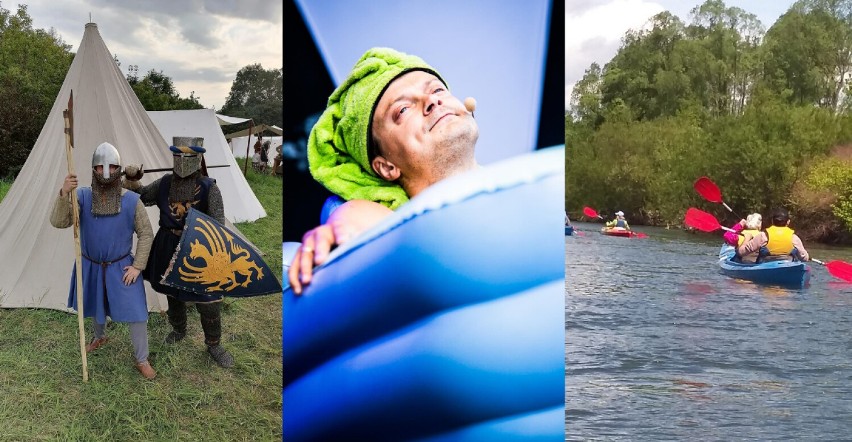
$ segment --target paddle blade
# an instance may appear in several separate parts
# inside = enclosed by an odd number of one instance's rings
[[[644,233],[638,232],[631,232],[633,237],[641,239],[648,238],[648,235]]]
[[[593,209],[587,206],[583,208],[583,212],[587,217],[594,218],[600,218],[600,217],[597,212]]]
[[[852,282],[852,264],[843,261],[839,261],[835,260],[825,264],[830,274],[845,281]]]
[[[711,202],[718,203],[722,203],[722,199],[721,192],[718,186],[706,176],[702,176],[695,181],[694,188],[702,197]]]
[[[689,208],[685,216],[685,224],[691,227],[707,232],[712,232],[721,228],[722,227],[713,215],[695,208]]]

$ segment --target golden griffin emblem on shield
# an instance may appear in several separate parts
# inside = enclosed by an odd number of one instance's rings
[[[204,259],[205,266],[192,266],[184,256],[183,265],[178,268],[182,281],[204,285],[206,292],[219,291],[230,291],[237,287],[246,287],[252,282],[263,278],[263,271],[251,258],[250,252],[234,242],[233,237],[229,232],[217,229],[209,222],[203,219],[198,219],[201,225],[193,228],[205,237],[208,244],[203,244],[196,238],[190,245],[189,259]]]

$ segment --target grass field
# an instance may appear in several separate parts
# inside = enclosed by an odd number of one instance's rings
[[[206,353],[197,312],[189,308],[188,337],[175,345],[165,345],[163,339],[171,329],[164,314],[151,313],[148,325],[151,361],[159,376],[153,381],[145,381],[134,368],[128,328],[123,323],[110,323],[107,332],[112,341],[88,356],[89,383],[82,383],[76,315],[56,311],[27,309],[0,309],[0,440],[61,440],[65,441],[146,440],[272,441],[282,439],[281,418],[281,296],[272,295],[246,299],[226,299],[222,309],[223,344],[234,356],[236,363],[232,369],[220,369]],[[250,170],[248,180],[268,215],[254,223],[243,223],[236,225],[257,246],[266,253],[265,260],[281,279],[282,183],[280,178],[259,175]],[[4,197],[11,183],[0,180],[0,198]],[[91,339],[91,321],[86,320],[87,339]],[[44,270],[70,273],[71,262],[67,268]]]

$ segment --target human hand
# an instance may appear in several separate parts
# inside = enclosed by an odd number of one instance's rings
[[[322,264],[326,261],[333,246],[343,244],[374,226],[387,216],[393,212],[389,209],[375,202],[360,200],[353,200],[345,203],[336,209],[329,217],[327,223],[309,231],[302,237],[302,245],[296,254],[288,271],[288,278],[295,294],[300,295],[303,287],[311,282],[314,267]]]
[[[302,239],[302,245],[297,252],[288,271],[288,276],[291,287],[296,295],[300,295],[302,292],[303,285],[308,285],[311,281],[314,266],[321,265],[326,259],[332,247],[336,242],[333,229],[330,225],[326,224],[317,227],[305,233]]]
[[[142,165],[137,166],[135,165],[128,165],[124,168],[126,179],[132,181],[138,181],[143,177],[144,173],[142,169]]]
[[[60,191],[60,195],[64,197],[72,192],[78,185],[77,175],[71,173],[66,176],[62,187]]]
[[[747,226],[746,225],[746,221],[745,219],[741,219],[739,222],[739,224],[743,227]]]
[[[130,285],[130,284],[135,283],[137,279],[141,272],[142,271],[132,266],[127,266],[123,268],[124,274],[122,279],[126,287]]]

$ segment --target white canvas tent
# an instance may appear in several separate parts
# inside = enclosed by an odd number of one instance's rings
[[[226,218],[232,222],[254,221],[267,215],[247,182],[241,168],[236,162],[220,128],[217,116],[212,109],[199,109],[197,110],[153,111],[146,112],[165,140],[171,142],[174,136],[204,137],[205,159],[207,165],[228,165],[228,167],[208,169],[209,176],[215,179],[222,193]],[[170,158],[167,164],[145,164],[146,168],[170,167],[172,163]]]
[[[124,164],[165,165],[172,165],[172,157],[167,144],[128,84],[98,32],[96,24],[90,23],[85,26],[83,38],[47,120],[26,162],[0,206],[0,308],[44,308],[68,311],[66,305],[74,256],[72,229],[56,229],[49,224],[50,211],[67,172],[63,114],[72,90],[74,97],[74,165],[81,186],[91,186],[91,159],[96,146],[105,141],[117,146]],[[154,292],[146,281],[148,306],[150,311],[163,311],[167,309],[165,297]],[[158,225],[158,214],[155,206],[147,209],[154,230]],[[154,173],[143,176],[143,185],[152,182],[164,174]]]
[[[217,119],[220,125],[230,125],[237,124],[249,121],[251,119],[244,118],[227,116],[220,114],[216,114]]]

